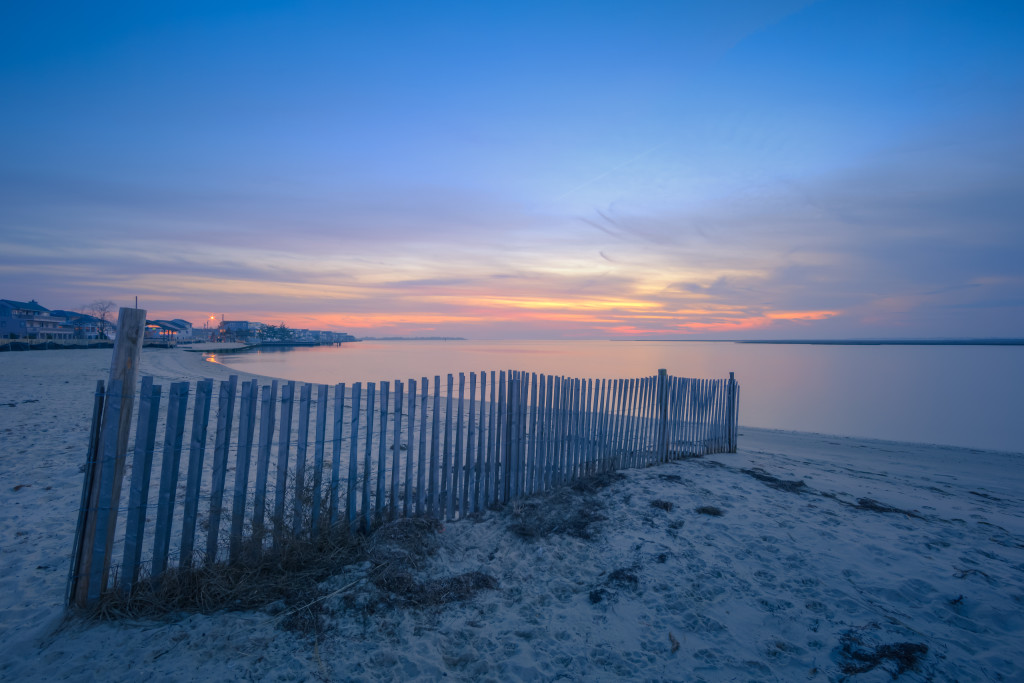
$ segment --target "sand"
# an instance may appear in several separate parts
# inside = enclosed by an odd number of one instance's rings
[[[1024,455],[742,428],[739,451],[630,472],[593,490],[538,499],[447,525],[436,536],[437,550],[414,574],[421,583],[473,571],[495,578],[497,588],[479,590],[466,600],[423,607],[402,606],[372,582],[381,568],[370,562],[342,568],[321,586],[323,608],[316,628],[285,629],[288,607],[278,603],[256,611],[174,615],[165,619],[110,622],[65,619],[63,602],[95,382],[108,374],[109,349],[0,353],[0,678],[7,680],[558,680],[836,680],[883,681],[1024,680],[1024,480]],[[233,372],[182,349],[146,349],[141,371],[163,381],[225,378]],[[565,521],[563,532],[544,528],[551,518]]]

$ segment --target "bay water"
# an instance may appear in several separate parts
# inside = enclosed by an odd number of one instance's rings
[[[331,384],[445,376],[449,373],[514,370],[583,378],[628,378],[655,375],[660,367],[679,377],[725,378],[733,371],[741,387],[739,425],[868,438],[957,446],[1024,453],[1024,346],[747,344],[726,342],[592,341],[359,341],[336,346],[263,349],[209,355],[209,359],[246,372],[299,381]]]

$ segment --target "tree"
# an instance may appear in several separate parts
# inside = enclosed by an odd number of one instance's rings
[[[294,335],[293,331],[285,326],[283,322],[278,326],[262,324],[258,330],[257,335],[261,340],[284,341],[288,341],[292,339]]]
[[[116,308],[115,302],[108,300],[97,300],[87,305],[83,306],[83,312],[87,313],[97,319],[101,335],[106,338],[108,329],[114,327],[114,312]]]

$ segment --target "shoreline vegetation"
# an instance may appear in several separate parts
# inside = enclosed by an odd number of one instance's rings
[[[0,672],[8,679],[57,680],[68,676],[116,681],[150,679],[189,680],[200,667],[204,677],[219,680],[547,680],[563,677],[579,680],[861,680],[1021,680],[1024,660],[1018,646],[1024,623],[1019,606],[1024,592],[1024,475],[1019,454],[741,427],[738,451],[621,473],[584,490],[562,489],[517,505],[484,511],[475,519],[413,529],[397,526],[365,539],[366,552],[327,573],[303,576],[266,604],[239,603],[237,609],[179,609],[159,616],[98,620],[64,612],[63,601],[96,380],[107,377],[111,352],[97,348],[58,354],[0,354],[5,401],[0,404],[0,481]],[[152,375],[160,385],[209,377],[271,380],[228,368],[180,349],[144,349],[139,375]]]

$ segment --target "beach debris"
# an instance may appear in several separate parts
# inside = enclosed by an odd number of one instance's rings
[[[695,509],[695,512],[706,515],[711,516],[721,516],[725,513],[718,507],[705,505],[706,506],[700,506]]]
[[[882,513],[896,513],[905,515],[909,517],[918,518],[923,518],[919,514],[915,512],[894,507],[883,504],[873,499],[867,498],[858,498],[854,508]]]
[[[580,480],[571,487],[559,489],[543,496],[537,496],[522,502],[517,501],[508,511],[512,519],[507,528],[519,537],[529,540],[563,534],[586,540],[595,539],[594,525],[607,519],[601,512],[605,506],[605,501],[595,493],[624,477],[619,473],[604,473]]]
[[[841,670],[844,675],[853,675],[866,673],[888,662],[896,667],[893,671],[887,667],[883,667],[894,679],[909,671],[915,671],[923,658],[929,651],[927,644],[910,642],[883,643],[873,647],[864,643],[856,631],[848,631],[841,636],[839,656],[841,660]]]
[[[639,586],[639,578],[632,568],[619,568],[610,573],[606,580],[606,584],[617,588],[623,589],[636,590]]]
[[[794,493],[800,493],[809,490],[803,480],[784,480],[776,477],[758,468],[751,469],[741,469],[740,471],[764,483],[770,487],[779,490]]]
[[[979,575],[989,581],[990,581],[990,577],[982,570],[972,568],[968,569],[959,569],[953,568],[956,570],[954,576],[959,579],[963,579],[970,575],[975,574]]]
[[[479,571],[471,571],[456,575],[423,581],[417,581],[409,571],[383,571],[374,580],[375,585],[395,598],[400,605],[418,607],[443,605],[466,600],[481,591],[497,589],[499,585],[497,579],[489,574]]]

